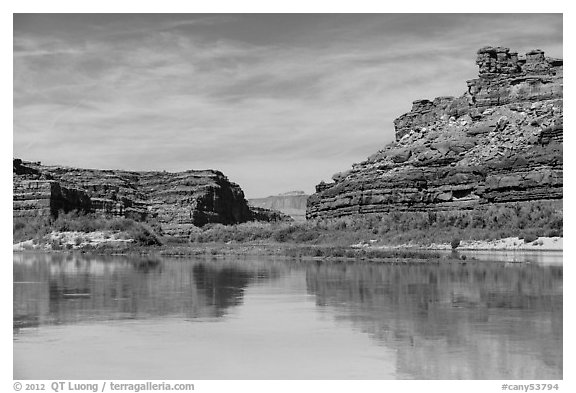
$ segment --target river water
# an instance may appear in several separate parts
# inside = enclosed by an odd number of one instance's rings
[[[461,263],[388,264],[282,260],[271,257],[195,258],[190,259],[107,257],[58,254],[14,253],[13,337],[15,379],[358,379],[562,379],[562,302],[563,269],[561,264],[472,261]]]

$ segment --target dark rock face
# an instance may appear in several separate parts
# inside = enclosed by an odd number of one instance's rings
[[[92,207],[91,201],[88,195],[83,191],[76,188],[70,188],[62,186],[58,181],[53,180],[52,176],[42,172],[32,166],[23,165],[22,160],[16,159],[13,162],[13,213],[15,217],[26,217],[56,215],[58,211],[63,211],[67,212],[73,210],[91,211]]]
[[[179,237],[188,236],[192,228],[210,223],[232,224],[248,221],[254,219],[254,213],[249,209],[242,190],[237,184],[230,182],[221,172],[212,170],[182,172],[178,173],[158,172],[134,172],[115,170],[97,170],[50,166],[43,166],[39,163],[25,162],[15,159],[13,172],[14,216],[18,217],[45,214],[55,215],[60,210],[81,210],[94,212],[110,216],[122,216],[142,220],[151,217],[159,223],[166,234]]]
[[[523,58],[505,48],[486,47],[478,51],[479,78],[468,81],[468,91],[458,98],[448,97],[414,101],[412,110],[395,120],[396,140],[347,172],[334,175],[332,183],[320,183],[307,203],[307,218],[331,218],[354,214],[386,212],[402,210],[423,210],[472,209],[482,204],[554,199],[563,198],[563,92],[562,60],[546,58],[541,50],[531,51]]]

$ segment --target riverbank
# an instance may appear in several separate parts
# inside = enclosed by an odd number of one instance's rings
[[[13,244],[13,251],[38,250],[50,251],[67,250],[79,250],[96,248],[116,249],[130,248],[135,245],[135,239],[127,238],[125,234],[111,231],[97,231],[91,232],[67,231],[61,232],[53,231],[40,240],[30,239]],[[539,237],[529,243],[519,237],[509,237],[504,239],[486,240],[461,240],[455,249],[462,251],[469,250],[510,251],[516,250],[523,251],[563,251],[563,237]],[[207,245],[231,246],[235,249],[245,250],[278,248],[283,249],[297,247],[321,246],[328,247],[343,247],[338,245],[320,244],[314,245],[295,243],[281,243],[243,242],[229,241],[197,244],[191,243],[183,243],[182,245],[161,247],[167,252],[172,249],[177,253],[181,250],[193,250],[193,252],[211,247]],[[453,250],[452,244],[446,243],[433,243],[429,244],[407,243],[395,245],[382,245],[374,239],[350,245],[351,249],[388,250]]]
[[[531,230],[511,228],[492,230],[488,227],[476,228],[460,228],[446,224],[438,227],[428,227],[422,220],[412,223],[401,221],[387,221],[378,216],[358,217],[328,221],[314,221],[302,223],[273,223],[251,222],[229,226],[218,224],[212,224],[192,229],[189,237],[181,238],[166,236],[155,222],[139,222],[121,217],[109,218],[91,215],[61,214],[56,219],[46,218],[14,222],[13,251],[40,251],[44,252],[75,251],[98,254],[121,254],[170,256],[221,255],[265,255],[286,256],[292,258],[316,258],[383,259],[398,258],[431,259],[447,258],[458,259],[475,258],[470,252],[476,250],[534,251],[538,252],[561,251],[563,247],[562,231],[535,227]]]
[[[129,240],[108,239],[102,240],[101,234],[97,233],[82,234],[83,243],[64,243],[55,248],[52,242],[36,243],[32,240],[21,242],[13,245],[13,252],[76,252],[109,255],[149,255],[177,257],[202,256],[279,256],[293,258],[319,258],[370,259],[406,258],[417,259],[439,259],[444,256],[440,253],[432,250],[378,249],[359,249],[347,246],[321,244],[317,245],[264,242],[248,242],[244,243],[232,242],[223,243],[219,242],[214,242],[198,244],[189,243],[177,245],[143,246]],[[71,238],[70,234],[59,235],[52,233],[51,237]]]
[[[563,237],[539,237],[529,243],[518,237],[507,237],[507,238],[491,240],[469,240],[461,241],[456,248],[458,251],[467,251],[471,250],[480,251],[563,251]],[[452,250],[452,245],[448,243],[434,243],[427,245],[410,243],[390,246],[373,246],[369,243],[359,243],[351,247],[367,247],[383,249],[409,249],[432,250]]]
[[[351,246],[341,245],[266,242],[258,241],[239,242],[233,241],[225,242],[189,243],[149,246],[139,244],[130,239],[122,239],[123,235],[97,231],[93,233],[81,233],[77,232],[61,233],[53,232],[46,237],[51,241],[35,243],[31,240],[18,243],[13,246],[14,252],[76,252],[99,255],[117,255],[184,258],[193,257],[208,257],[217,259],[223,257],[258,257],[267,256],[275,258],[285,258],[299,260],[333,260],[353,262],[358,261],[367,261],[377,263],[445,263],[456,262],[463,263],[477,261],[530,262],[550,261],[554,263],[562,263],[562,238],[539,238],[528,244],[521,239],[512,238],[489,241],[463,241],[457,249],[452,249],[450,244],[435,244],[425,245],[409,244],[389,246],[379,245],[375,242],[362,242]]]

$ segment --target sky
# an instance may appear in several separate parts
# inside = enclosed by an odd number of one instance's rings
[[[320,181],[330,181],[333,174],[348,169],[394,140],[393,120],[410,110],[413,100],[465,93],[467,80],[477,77],[476,51],[483,46],[506,46],[521,54],[539,47],[549,56],[563,58],[562,14],[13,14],[13,157],[82,168],[181,171],[191,169],[217,169],[242,187],[248,199],[297,190],[311,193]]]

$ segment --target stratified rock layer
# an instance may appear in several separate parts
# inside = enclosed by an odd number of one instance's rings
[[[86,212],[92,210],[92,202],[87,193],[76,188],[64,187],[50,175],[41,172],[35,168],[36,164],[28,166],[23,165],[22,160],[16,159],[13,162],[13,211],[15,217],[28,217],[56,215],[58,211],[82,210]]]
[[[43,166],[38,163],[26,162],[16,159],[14,163],[13,178],[13,217],[20,217],[50,214],[55,215],[59,211],[81,210],[110,215],[122,216],[141,220],[152,218],[159,223],[165,234],[179,237],[188,236],[194,227],[202,226],[208,223],[232,224],[252,220],[255,215],[250,211],[241,188],[236,184],[230,182],[221,172],[213,170],[192,170],[178,173],[160,172],[134,172],[115,170],[101,170],[83,169],[55,166]]]
[[[414,101],[412,110],[395,120],[396,140],[349,171],[334,175],[332,184],[321,183],[316,188],[316,193],[308,198],[307,218],[332,218],[355,214],[374,213],[404,210],[430,210],[471,209],[483,204],[555,199],[563,198],[562,156],[563,152],[563,60],[546,58],[541,50],[530,51],[523,59],[507,48],[487,47],[478,51],[479,78],[468,81],[468,91],[458,98],[448,97]]]

